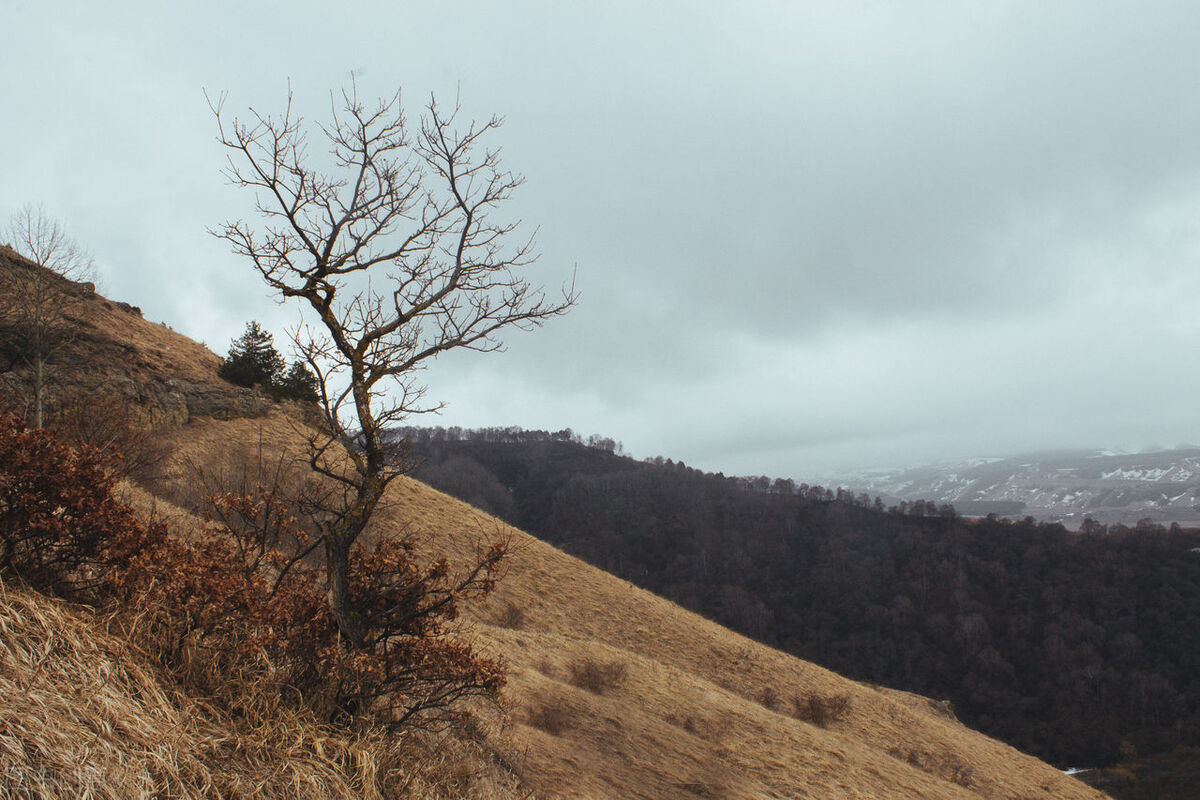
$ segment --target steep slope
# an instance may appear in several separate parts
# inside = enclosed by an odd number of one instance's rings
[[[480,543],[507,536],[513,545],[500,591],[463,621],[463,632],[510,663],[505,712],[485,715],[477,731],[458,733],[464,741],[473,737],[542,798],[784,797],[841,798],[1098,798],[1103,796],[1045,764],[963,727],[932,701],[858,683],[750,641],[614,577],[417,482],[404,479],[394,484],[371,535],[386,536],[403,529],[419,533],[429,551],[465,564]],[[212,354],[165,327],[151,325],[96,295],[89,300],[88,336],[63,371],[80,373],[79,386],[121,382],[124,401],[156,410],[164,395],[182,400],[184,413],[144,413],[170,451],[154,483],[128,491],[146,510],[157,509],[184,535],[200,530],[188,507],[196,500],[195,468],[236,471],[241,463],[284,458],[301,450],[304,424],[277,408],[253,419],[267,404],[259,398],[240,394],[216,379]],[[27,750],[34,738],[7,726],[14,767],[37,763]],[[66,678],[47,688],[48,698],[72,691]],[[65,677],[75,668],[55,655],[47,659]],[[36,712],[20,710],[6,690],[4,705],[23,719]],[[21,639],[0,625],[7,649]],[[483,762],[464,763],[466,783]],[[144,689],[112,690],[134,699]],[[599,668],[599,679],[585,677],[588,666]],[[103,708],[89,717],[106,726]],[[791,715],[793,697],[805,718]]]
[[[379,800],[381,788],[392,796],[428,800],[515,800],[526,797],[510,774],[491,762],[476,743],[416,740],[396,744],[373,732],[345,735],[268,702],[257,708],[252,702],[235,714],[183,692],[138,646],[142,637],[128,626],[139,614],[100,614],[0,582],[0,798],[95,798],[99,800],[163,797],[191,800],[252,797],[267,800]]]
[[[280,714],[267,729],[239,730],[217,711],[173,691],[124,639],[104,630],[104,620],[79,609],[0,583],[0,754],[0,797],[71,797],[124,798],[160,796],[202,798],[256,794],[271,797],[300,797],[317,794],[332,798],[361,797],[361,783],[353,778],[353,759],[320,729]]]
[[[737,798],[776,797],[1078,798],[1102,796],[1045,764],[963,727],[932,701],[860,684],[746,639],[614,577],[417,482],[397,482],[374,528],[374,536],[402,529],[418,532],[428,548],[464,565],[482,541],[511,536],[514,551],[497,595],[471,615],[470,632],[488,649],[506,658],[512,668],[507,696],[513,725],[492,734],[492,744],[542,796],[651,798],[707,796]],[[260,419],[198,420],[170,432],[175,457],[158,492],[185,505],[195,492],[188,465],[229,465],[260,459],[272,464],[283,453],[300,451],[301,431],[289,417],[275,412]],[[807,701],[810,694],[827,703],[845,697],[848,713],[823,727],[791,716],[793,696]],[[623,667],[625,678],[598,694],[573,684],[571,672],[588,663]]]

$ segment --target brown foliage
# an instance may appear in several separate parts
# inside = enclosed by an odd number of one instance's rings
[[[466,576],[452,576],[445,559],[426,565],[418,563],[412,537],[383,538],[371,547],[357,546],[350,551],[348,600],[364,638],[360,644],[347,648],[325,595],[323,565],[308,558],[323,540],[309,533],[291,511],[293,499],[287,496],[277,475],[273,481],[253,486],[249,493],[211,493],[204,558],[215,584],[183,589],[200,603],[188,613],[200,614],[199,627],[217,635],[218,647],[231,637],[245,654],[265,652],[274,672],[335,720],[370,711],[377,720],[393,726],[442,722],[456,716],[451,706],[469,696],[495,696],[505,679],[500,663],[478,656],[469,645],[451,638],[447,625],[457,618],[460,603],[492,592],[505,545],[501,542],[482,553]]]
[[[560,736],[572,726],[572,712],[566,707],[560,703],[553,703],[545,701],[538,701],[527,710],[527,720],[528,724],[554,736]]]
[[[509,602],[500,613],[497,619],[497,624],[502,627],[514,630],[518,630],[523,629],[526,623],[526,616],[524,610],[519,606],[513,603]]]
[[[166,538],[160,526],[142,526],[131,509],[111,496],[115,479],[99,450],[85,446],[75,449],[43,430],[30,430],[16,417],[0,411],[0,574],[15,576],[41,590],[69,597],[86,597],[116,577],[104,568],[117,562],[125,565],[133,576],[146,556],[138,552]]]
[[[974,785],[974,779],[975,771],[973,767],[956,761],[949,765],[950,779],[955,783],[961,786],[968,787]]]
[[[384,539],[372,548],[358,547],[351,552],[350,604],[367,636],[362,647],[346,648],[325,597],[321,570],[305,561],[315,546],[292,515],[277,483],[246,494],[213,494],[206,535],[194,543],[168,537],[162,524],[143,525],[130,508],[112,497],[114,477],[95,448],[72,449],[43,430],[27,430],[17,418],[0,414],[0,573],[17,576],[38,589],[94,602],[114,600],[158,609],[175,644],[163,648],[170,667],[185,669],[191,653],[202,652],[211,673],[226,677],[234,670],[268,673],[273,685],[329,719],[344,722],[366,713],[388,726],[437,722],[456,717],[455,702],[470,696],[494,696],[505,681],[501,663],[477,656],[469,644],[454,640],[446,626],[457,617],[459,602],[491,592],[504,544],[493,545],[466,576],[451,579],[446,561],[418,564],[411,539]],[[220,678],[203,687],[219,693]]]

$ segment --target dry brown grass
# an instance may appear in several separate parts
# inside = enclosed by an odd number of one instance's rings
[[[792,716],[823,728],[848,716],[851,706],[851,700],[850,695],[845,693],[826,696],[810,691],[801,696],[792,696]]]
[[[0,583],[0,798],[95,798],[99,800],[141,798],[345,798],[475,798],[489,800],[517,797],[514,779],[489,761],[487,751],[468,741],[390,740],[372,731],[350,734],[320,726],[311,719],[273,704],[258,705],[246,697],[236,720],[212,704],[187,695],[154,668],[136,641],[142,632],[137,617],[102,615]]]
[[[155,797],[204,798],[257,795],[282,798],[348,798],[376,796],[377,754],[366,741],[336,737],[308,721],[279,712],[238,727],[207,706],[169,687],[128,641],[103,631],[105,620],[89,612],[0,584],[0,729],[0,792],[11,796],[125,798]]]
[[[569,680],[572,685],[582,688],[595,694],[603,694],[607,691],[618,687],[624,682],[627,671],[626,665],[619,661],[601,662],[591,658],[585,658],[569,665]]]
[[[561,736],[573,725],[573,716],[569,708],[561,703],[549,699],[536,701],[530,704],[526,710],[526,724],[533,726],[553,736]]]
[[[185,421],[194,413],[214,413],[223,417],[250,412],[259,413],[272,405],[267,398],[223,381],[216,376],[220,358],[209,348],[175,332],[164,323],[153,322],[132,311],[128,305],[77,289],[85,298],[71,313],[80,326],[77,338],[56,357],[52,365],[55,386],[48,399],[52,417],[60,403],[73,394],[126,405],[127,421],[138,429],[149,429]],[[20,369],[0,377],[0,399],[21,408],[28,399],[19,379]],[[0,251],[0,274],[27,268],[29,263],[9,251]]]
[[[497,614],[496,624],[502,627],[513,629],[520,629],[524,627],[526,622],[524,611],[519,607],[513,604],[509,603]]]
[[[507,533],[515,545],[499,589],[485,606],[470,609],[462,631],[511,664],[507,701],[513,724],[488,738],[490,750],[508,753],[523,782],[548,797],[615,798],[804,796],[822,798],[1100,798],[1100,794],[1039,761],[971,731],[934,709],[930,702],[860,684],[741,637],[540,542],[413,480],[396,482],[371,535],[404,529],[420,532],[429,551],[466,565],[479,542]],[[176,458],[229,464],[258,453],[295,452],[300,443],[295,423],[276,413],[257,420],[199,421],[171,432]],[[626,669],[618,691],[594,692],[574,684],[572,664],[621,664]],[[808,721],[792,717],[791,697],[819,699],[818,717]],[[162,497],[187,495],[187,477],[180,469],[161,484]],[[774,710],[760,704],[765,686],[774,692]],[[511,608],[520,609],[520,627],[513,626]],[[894,753],[921,753],[915,763]]]

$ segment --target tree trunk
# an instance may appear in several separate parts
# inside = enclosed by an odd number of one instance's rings
[[[360,622],[350,605],[348,584],[349,576],[349,567],[348,563],[349,547],[345,538],[330,534],[325,540],[327,593],[329,607],[341,634],[343,647],[348,650],[355,650],[362,647],[365,635]]]
[[[367,632],[357,611],[352,605],[349,594],[349,556],[351,548],[365,529],[386,484],[375,474],[368,474],[363,477],[354,499],[339,523],[325,534],[327,596],[330,610],[341,632],[344,647],[350,650],[360,649],[364,644]]]
[[[38,355],[35,364],[35,383],[34,387],[35,403],[35,428],[39,429],[43,428],[44,421],[43,416],[43,402],[45,381],[44,372],[44,359]]]

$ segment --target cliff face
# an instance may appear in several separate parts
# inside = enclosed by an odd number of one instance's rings
[[[56,285],[75,299],[64,309],[67,320],[74,328],[73,337],[48,363],[52,405],[84,400],[91,405],[117,405],[127,412],[131,422],[144,430],[183,424],[201,416],[222,419],[260,416],[272,405],[270,400],[251,390],[232,385],[216,377],[219,357],[204,346],[174,332],[164,324],[145,321],[140,309],[121,302],[112,301],[96,293],[94,285],[57,279]],[[28,401],[29,366],[18,360],[0,365],[9,369],[0,375],[0,397],[7,405],[18,408]],[[0,247],[0,288],[8,281],[29,280],[34,270],[39,281],[51,275],[5,247]]]

